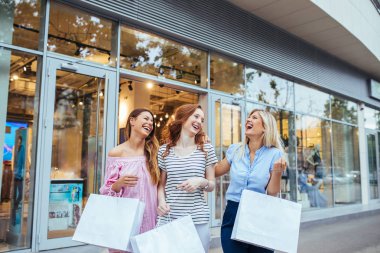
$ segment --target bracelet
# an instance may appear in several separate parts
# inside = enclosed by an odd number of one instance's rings
[[[207,190],[209,186],[209,180],[205,179],[207,180],[207,184],[204,188],[203,186],[203,190]]]

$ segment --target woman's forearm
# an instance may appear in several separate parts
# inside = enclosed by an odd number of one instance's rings
[[[272,171],[270,181],[267,188],[267,194],[273,196],[277,196],[277,195],[280,191],[280,187],[281,181],[282,171]]]

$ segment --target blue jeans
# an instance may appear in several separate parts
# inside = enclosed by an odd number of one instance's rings
[[[221,239],[223,251],[225,253],[273,253],[273,251],[267,249],[237,241],[230,239],[232,232],[237,212],[239,204],[238,202],[228,201],[223,217],[223,220],[221,230]]]

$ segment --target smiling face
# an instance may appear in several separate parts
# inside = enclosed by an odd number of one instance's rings
[[[259,113],[259,111],[256,111],[249,115],[249,116],[246,121],[245,128],[245,133],[247,137],[259,137],[264,134],[265,129],[264,126],[263,121]]]
[[[130,119],[131,130],[131,134],[135,134],[140,136],[144,138],[148,137],[153,130],[153,126],[154,122],[152,115],[148,112],[146,111],[142,111],[137,117],[133,118]]]
[[[202,110],[198,108],[194,111],[194,112],[184,123],[182,127],[182,130],[186,132],[191,136],[194,136],[198,134],[202,129],[204,121],[204,114]]]

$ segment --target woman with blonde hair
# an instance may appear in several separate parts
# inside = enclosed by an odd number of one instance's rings
[[[157,162],[158,142],[155,136],[155,127],[153,113],[147,109],[141,108],[137,108],[131,112],[127,120],[126,129],[126,141],[115,147],[109,152],[106,163],[106,168],[105,183],[100,189],[100,194],[140,199],[145,205],[142,224],[140,228],[140,233],[143,233],[156,227],[157,207],[157,187],[160,177],[160,173]],[[119,251],[110,249],[110,252],[123,252]]]
[[[180,218],[187,215],[191,216],[203,245],[206,252],[208,252],[210,239],[209,220],[209,208],[204,198],[204,191],[209,192],[213,191],[215,186],[214,167],[217,161],[214,149],[212,145],[205,142],[205,133],[203,132],[204,114],[200,105],[194,104],[187,104],[181,106],[176,110],[174,119],[165,129],[163,133],[163,139],[166,143],[160,147],[158,155],[158,163],[161,170],[161,177],[158,189],[158,215],[163,217],[158,218],[167,220]]]
[[[279,193],[282,172],[286,169],[286,163],[283,157],[283,149],[281,140],[277,128],[276,121],[272,114],[266,111],[256,109],[250,112],[245,124],[245,133],[246,137],[244,142],[230,145],[226,153],[226,157],[216,165],[215,172],[215,176],[222,176],[230,171],[230,183],[226,193],[227,206],[224,213],[221,231],[221,236],[222,246],[224,253],[231,253],[272,252],[274,251],[232,240],[231,235],[235,220],[242,192],[245,189],[275,196]]]

